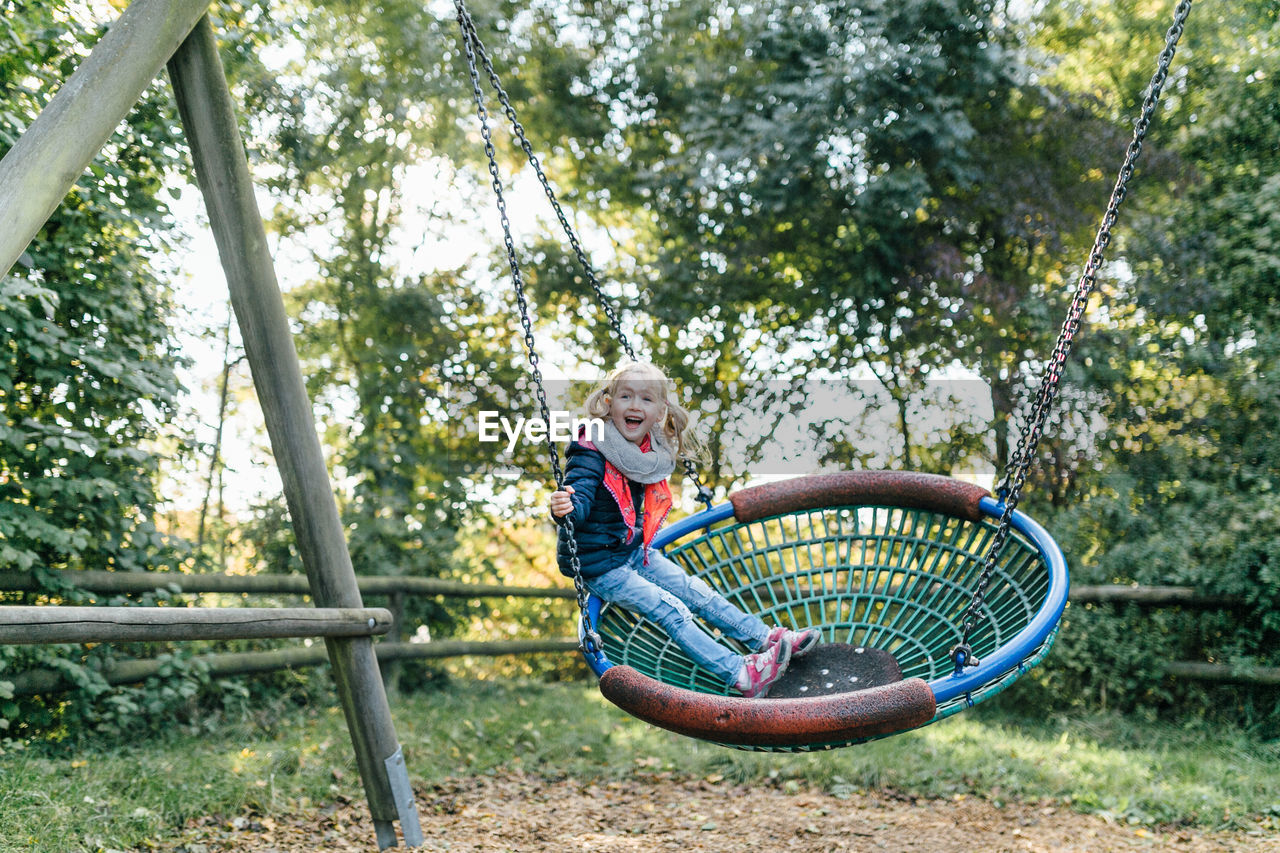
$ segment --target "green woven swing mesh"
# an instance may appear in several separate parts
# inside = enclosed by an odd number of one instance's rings
[[[974,522],[930,511],[878,506],[854,506],[811,510],[747,523],[725,522],[666,549],[666,555],[709,584],[742,610],[758,614],[768,625],[821,628],[825,642],[839,642],[885,650],[894,655],[905,678],[918,677],[930,682],[953,671],[948,651],[960,640],[961,615],[967,608],[997,525],[989,520]],[[1049,572],[1037,548],[1019,534],[1012,531],[1001,552],[984,601],[985,616],[969,639],[975,655],[981,660],[1026,626],[1040,608],[1049,587]],[[721,680],[692,662],[658,625],[611,605],[604,610],[599,627],[608,659],[669,684],[705,693],[729,694]],[[940,704],[934,722],[999,692],[1045,656],[1055,637],[1052,633],[1022,665],[971,694]],[[719,639],[740,654],[749,651],[734,639]],[[801,750],[842,746],[846,743],[817,744]]]

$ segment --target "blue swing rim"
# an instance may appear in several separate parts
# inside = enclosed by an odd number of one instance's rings
[[[1028,539],[1041,555],[1048,569],[1049,585],[1040,608],[1028,624],[999,648],[985,656],[978,665],[937,678],[927,683],[939,705],[976,691],[1003,678],[1033,656],[1056,630],[1067,603],[1069,587],[1069,572],[1065,557],[1060,547],[1044,527],[1022,511],[1015,509],[1011,515],[1011,527]],[[650,547],[661,549],[692,533],[705,530],[717,523],[736,518],[732,502],[725,502],[682,519],[657,533]],[[597,678],[614,666],[602,649],[589,653],[583,646],[582,656]],[[985,516],[998,521],[1004,514],[1004,503],[991,495],[980,499],[979,508]],[[587,615],[591,630],[597,630],[604,602],[592,593],[588,598]],[[584,640],[586,626],[579,622],[579,641]]]

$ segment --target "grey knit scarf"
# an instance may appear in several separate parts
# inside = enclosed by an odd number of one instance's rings
[[[650,433],[651,451],[642,453],[639,446],[625,438],[611,420],[605,418],[603,439],[595,444],[607,460],[629,479],[646,485],[663,481],[673,473],[676,464],[674,456],[663,440],[660,428],[654,428]]]

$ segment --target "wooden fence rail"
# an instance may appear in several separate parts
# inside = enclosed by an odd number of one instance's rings
[[[212,608],[154,607],[0,606],[0,643],[15,644],[146,642],[203,640],[367,636],[387,633],[393,627],[391,611],[380,608]]]
[[[379,643],[373,648],[380,663],[411,659],[435,659],[464,656],[493,656],[550,653],[566,654],[577,650],[577,641],[569,639],[548,639],[481,642],[441,641],[422,643]],[[315,666],[329,662],[324,646],[310,646],[259,652],[210,654],[194,656],[192,660],[206,666],[209,676],[217,678]],[[77,685],[58,670],[47,669],[23,672],[1,678],[12,683],[14,695],[52,694],[76,689]],[[116,685],[142,682],[159,673],[165,662],[157,660],[126,660],[115,662],[101,674],[108,684]]]
[[[1221,683],[1230,683],[1280,686],[1280,667],[1257,667],[1239,668],[1223,664],[1192,661],[1174,661],[1166,665],[1166,674],[1183,679]]]
[[[239,575],[82,571],[64,573],[67,581],[86,591],[102,594],[138,594],[163,589],[176,593],[281,594],[308,594],[307,579],[300,575]],[[358,576],[360,593],[393,596],[393,609],[399,610],[403,595],[437,595],[468,598],[501,597],[572,599],[575,593],[571,588],[488,585],[409,576]],[[374,647],[380,665],[411,658],[444,658],[469,655],[485,656],[572,652],[577,642],[569,639],[484,642],[445,641],[424,643],[382,642]],[[1202,608],[1242,606],[1240,597],[1210,594],[1185,586],[1080,585],[1072,587],[1069,598],[1074,603],[1130,603],[1146,607],[1183,607]],[[327,660],[323,647],[305,647],[261,652],[197,655],[214,678],[318,665]],[[1280,668],[1256,667],[1245,668],[1197,661],[1174,661],[1167,663],[1166,674],[1179,678],[1219,683],[1280,685]],[[38,670],[5,676],[17,695],[61,692],[76,687],[55,670]],[[163,664],[154,660],[119,661],[104,676],[110,684],[137,683],[155,675]],[[35,592],[44,589],[27,573],[0,570],[0,592]],[[395,619],[386,611],[374,609],[377,629],[365,629],[364,634],[392,633],[399,640],[401,625],[387,624]],[[150,614],[192,614],[197,608],[90,608],[80,608],[95,614],[107,609]],[[258,609],[244,609],[260,618],[298,611],[313,616],[324,609]],[[55,640],[9,639],[0,614],[0,642],[97,642],[103,640]],[[314,622],[294,633],[256,634],[252,636],[324,636]],[[138,640],[189,639],[193,636],[157,636],[154,627]],[[46,612],[73,609],[49,606],[28,609]],[[235,612],[235,608],[212,608],[217,613]],[[27,608],[0,607],[0,612]],[[236,633],[246,630],[244,623],[236,627]]]
[[[1244,603],[1242,597],[1207,593],[1190,586],[1077,585],[1069,589],[1069,599],[1076,603],[1133,603],[1138,605],[1154,607],[1170,607],[1174,606],[1204,608],[1237,606]]]
[[[175,593],[282,594],[309,595],[307,578],[301,575],[243,575],[143,572],[69,571],[60,575],[80,589],[97,594],[139,594],[165,589]],[[570,587],[536,587],[481,584],[412,576],[357,576],[357,583],[361,594],[386,595],[400,593],[414,595],[440,595],[448,597],[531,597],[573,599],[576,593]],[[1188,586],[1076,585],[1070,589],[1070,600],[1080,603],[1133,603],[1146,606],[1220,607],[1242,604],[1242,598],[1207,593]],[[27,572],[0,571],[0,591],[37,592],[44,588]]]
[[[59,574],[69,583],[88,592],[103,594],[141,594],[163,589],[176,593],[285,594],[307,595],[311,591],[304,575],[256,575],[196,574],[147,572],[67,571]],[[494,584],[472,584],[441,579],[409,576],[357,576],[357,583],[361,594],[388,594],[441,595],[451,597],[519,597],[574,598],[574,589],[564,587],[517,587]],[[27,572],[0,571],[0,591],[39,592],[44,588]]]

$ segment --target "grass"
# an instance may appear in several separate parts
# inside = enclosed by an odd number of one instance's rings
[[[919,731],[840,751],[797,755],[757,754],[724,749],[680,738],[624,716],[586,685],[455,681],[445,690],[393,702],[397,727],[415,787],[427,786],[450,776],[484,774],[519,768],[546,775],[605,779],[626,777],[638,769],[779,786],[789,792],[812,786],[842,797],[879,788],[921,798],[975,796],[996,800],[1049,800],[1136,824],[1184,824],[1227,829],[1280,829],[1280,744],[1261,742],[1229,729],[1130,722],[1116,716],[1024,720],[973,711]],[[363,797],[342,715],[335,707],[288,712],[265,726],[245,722],[225,727],[215,736],[180,736],[128,745],[90,745],[54,752],[36,747],[0,755],[0,851],[91,851],[138,847],[171,833],[187,819],[208,814],[281,813],[343,797]]]

